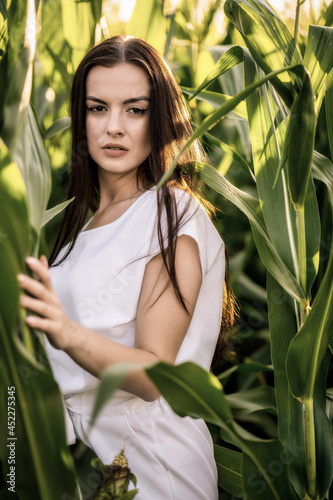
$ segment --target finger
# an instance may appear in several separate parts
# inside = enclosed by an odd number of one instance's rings
[[[20,287],[25,291],[34,297],[54,305],[57,305],[58,303],[57,297],[54,295],[53,291],[48,290],[44,285],[44,284],[28,276],[20,273],[17,277]]]
[[[56,309],[51,305],[45,302],[26,295],[22,295],[19,300],[22,307],[35,313],[45,318],[51,319],[55,319],[57,315]]]
[[[26,257],[26,262],[31,270],[37,275],[40,280],[48,289],[53,291],[53,288],[49,271],[47,267],[39,260],[33,257]]]
[[[43,256],[40,256],[40,261],[47,270],[49,268],[48,261],[45,255],[41,255]]]
[[[52,345],[56,348],[61,349],[65,349],[69,343],[70,339],[67,334],[63,334],[59,335],[57,332],[57,328],[56,323],[52,320],[47,318],[43,318],[36,316],[26,316],[26,323],[31,327],[46,333]]]

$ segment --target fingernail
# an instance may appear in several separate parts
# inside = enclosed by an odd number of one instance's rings
[[[25,275],[24,274],[21,274],[17,275],[17,280],[21,283],[23,283],[25,279]]]
[[[30,257],[30,256],[25,259],[25,260],[28,265],[33,265],[35,264],[37,259],[33,258],[35,257]]]
[[[26,321],[28,324],[32,326],[36,324],[36,322],[37,318],[34,316],[28,316],[27,318],[26,316]]]

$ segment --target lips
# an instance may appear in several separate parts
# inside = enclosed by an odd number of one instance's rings
[[[102,149],[106,150],[117,151],[128,151],[128,149],[122,145],[120,144],[108,143],[103,146]]]

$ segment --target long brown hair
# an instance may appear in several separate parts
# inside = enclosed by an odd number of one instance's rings
[[[132,37],[115,36],[104,41],[91,49],[80,63],[74,76],[71,95],[72,142],[71,170],[68,194],[69,198],[75,197],[73,202],[66,208],[58,236],[50,258],[50,264],[57,265],[65,259],[74,247],[77,237],[86,221],[89,210],[96,211],[99,203],[99,185],[96,165],[88,153],[86,129],[86,80],[89,72],[95,65],[110,67],[120,63],[131,63],[144,69],[150,77],[151,89],[149,128],[151,151],[148,157],[138,168],[137,179],[141,181],[146,189],[155,185],[171,164],[173,159],[193,132],[185,100],[167,64],[158,51],[145,41]],[[194,163],[204,161],[204,155],[198,141],[194,141],[182,156],[181,161],[168,182],[157,191],[158,215],[158,236],[163,260],[178,299],[187,311],[186,305],[179,288],[175,268],[176,237],[180,226],[183,222],[187,207],[181,213],[177,213],[177,207],[172,186],[181,187],[197,197],[199,178]],[[161,217],[165,209],[167,224],[167,238],[162,238]],[[55,264],[56,259],[62,247],[70,241],[69,247],[62,259]],[[229,311],[223,311],[225,316]]]

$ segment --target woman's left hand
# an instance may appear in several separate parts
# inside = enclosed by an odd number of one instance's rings
[[[66,315],[53,288],[49,271],[46,256],[41,256],[39,260],[32,257],[27,257],[26,262],[29,267],[38,277],[39,281],[23,274],[18,274],[18,282],[22,289],[30,295],[20,295],[20,305],[24,308],[38,315],[39,316],[27,315],[26,320],[27,324],[32,327],[45,332],[53,346],[58,349],[64,349],[69,346],[72,327],[72,323]]]

